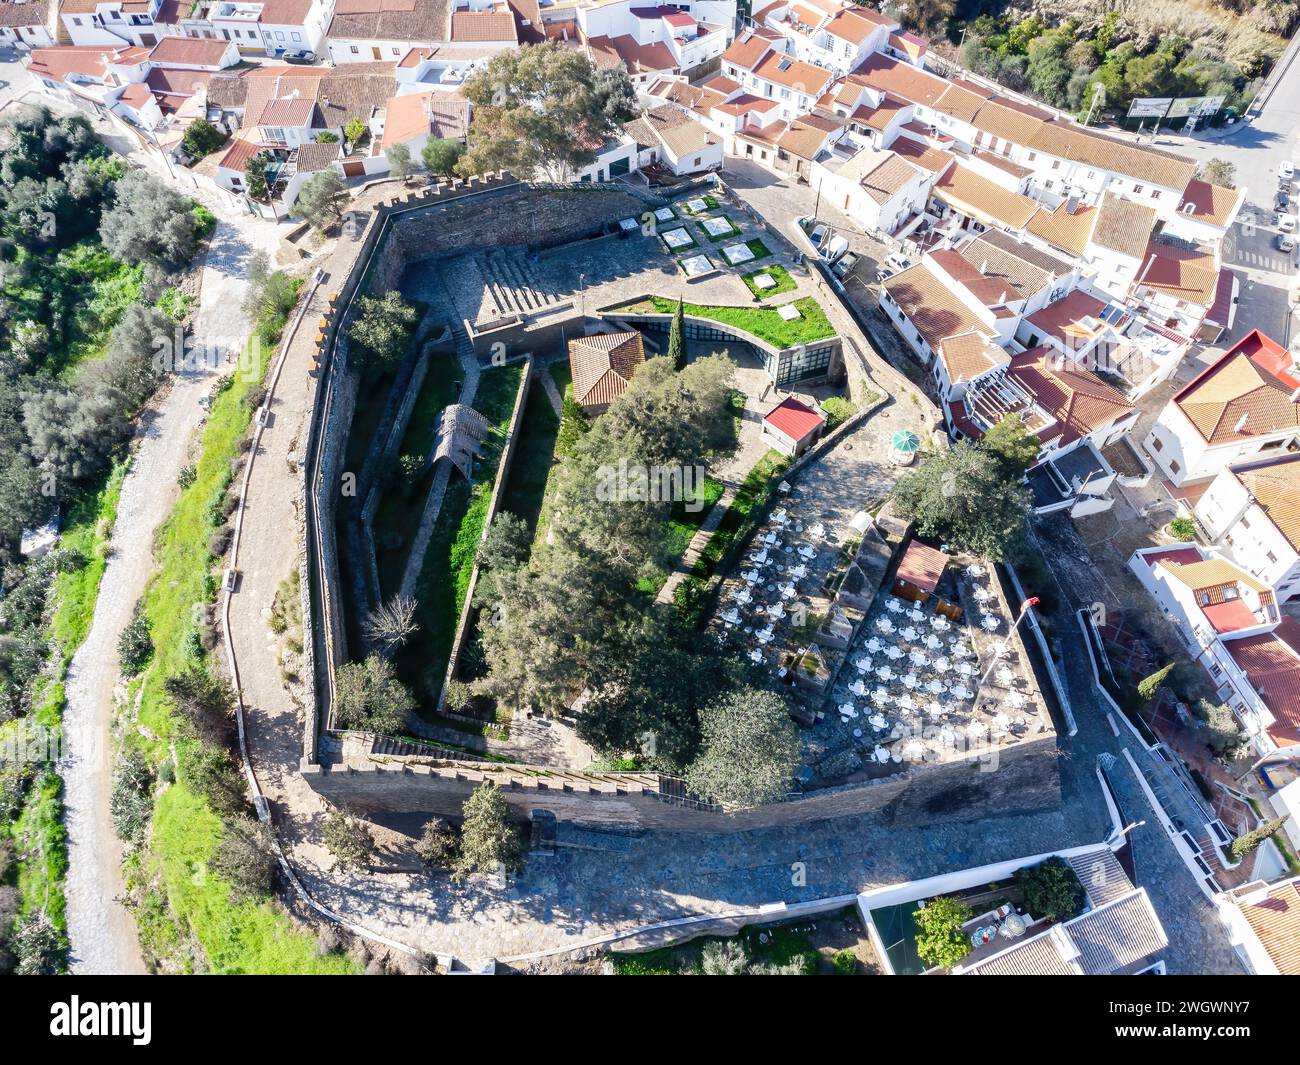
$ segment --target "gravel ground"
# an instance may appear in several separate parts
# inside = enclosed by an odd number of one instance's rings
[[[241,230],[221,221],[214,235],[202,266],[202,291],[193,334],[198,344],[215,354],[173,374],[162,394],[140,419],[132,465],[124,482],[112,544],[89,634],[70,665],[66,688],[64,756],[60,768],[65,784],[65,822],[68,834],[69,864],[66,887],[73,973],[137,973],[143,971],[133,919],[118,899],[122,891],[121,854],[109,811],[111,781],[110,720],[118,673],[117,642],[153,570],[151,546],[154,529],[166,519],[175,500],[177,474],[186,463],[205,413],[198,403],[220,373],[228,372],[227,353],[237,352],[248,327],[240,307],[247,284],[243,275],[255,244],[271,252],[279,239],[274,227],[255,222]]]

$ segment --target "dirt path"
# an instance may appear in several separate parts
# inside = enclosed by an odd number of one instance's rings
[[[224,354],[238,351],[248,330],[240,308],[246,284],[244,276],[252,246],[248,232],[220,223],[204,260],[200,309],[192,332],[198,345],[216,354],[174,374],[164,397],[141,417],[131,469],[124,480],[109,560],[103,577],[89,634],[71,662],[66,684],[65,743],[60,769],[65,784],[65,824],[68,835],[69,865],[66,883],[68,932],[71,941],[70,966],[72,973],[125,974],[144,972],[133,918],[122,904],[121,851],[109,811],[112,770],[110,727],[114,690],[118,677],[117,641],[146,586],[154,567],[151,549],[154,530],[167,518],[176,497],[177,474],[189,459],[192,442],[205,417],[199,402],[219,374],[229,370]],[[274,228],[254,224],[251,239],[266,247],[279,242]]]

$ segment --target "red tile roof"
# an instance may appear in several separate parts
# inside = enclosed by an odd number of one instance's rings
[[[822,415],[793,397],[789,397],[764,416],[764,421],[797,444],[824,425],[825,419]]]
[[[934,592],[948,562],[948,555],[913,539],[901,558],[896,574],[896,578],[923,591],[928,595]]]
[[[1261,699],[1276,719],[1267,732],[1281,747],[1300,742],[1300,623],[1285,616],[1272,632],[1224,641],[1224,647],[1243,671]]]
[[[1257,329],[1246,336],[1175,396],[1173,401],[1208,443],[1215,444],[1240,440],[1300,426],[1300,404],[1290,397],[1300,385],[1300,377],[1292,367],[1290,352]]]
[[[220,67],[232,42],[224,40],[209,40],[176,36],[165,36],[155,45],[149,55],[150,61],[159,65],[182,64],[201,66]]]

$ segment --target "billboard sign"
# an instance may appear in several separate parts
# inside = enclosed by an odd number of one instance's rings
[[[1173,101],[1166,117],[1170,120],[1192,116],[1203,117],[1210,117],[1223,107],[1225,96],[1216,96],[1178,98]]]
[[[1174,102],[1172,98],[1137,98],[1132,101],[1128,113],[1128,117],[1146,118],[1150,117],[1164,118],[1170,106]]]

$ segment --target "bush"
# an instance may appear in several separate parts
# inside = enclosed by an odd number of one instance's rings
[[[1023,892],[1025,909],[1032,915],[1056,922],[1069,920],[1082,913],[1086,900],[1086,892],[1073,869],[1061,858],[1053,857],[1037,865],[1017,870],[1013,879]]]
[[[355,869],[368,868],[375,848],[375,840],[368,824],[339,810],[333,810],[327,815],[323,829],[323,838],[327,848],[335,860],[336,868],[345,872]]]
[[[213,855],[212,871],[231,885],[231,900],[236,903],[268,897],[273,891],[278,862],[273,847],[269,828],[260,822],[247,817],[231,819],[223,826],[222,838]]]
[[[858,970],[858,961],[855,953],[852,949],[846,948],[835,952],[832,959],[833,970],[836,975],[856,975]]]
[[[136,676],[145,668],[153,654],[154,647],[147,618],[138,614],[120,633],[118,643],[119,666],[122,674],[127,677]]]
[[[1179,517],[1172,520],[1169,524],[1170,535],[1183,542],[1194,541],[1196,534],[1196,527],[1194,521],[1187,517]]]
[[[858,410],[856,404],[844,397],[838,396],[831,396],[821,402],[822,410],[826,416],[826,432],[832,431],[842,424]]]
[[[441,867],[450,866],[455,860],[457,849],[457,837],[445,820],[435,816],[425,825],[420,839],[415,848],[418,855],[426,865]]]
[[[226,135],[213,124],[204,119],[200,118],[195,120],[187,127],[181,143],[182,150],[192,159],[200,159],[212,153],[226,141]]]
[[[522,865],[522,842],[517,828],[509,819],[508,808],[499,787],[486,779],[478,785],[465,804],[460,847],[454,863],[454,878],[460,881],[475,873],[489,872],[501,866],[506,872],[517,871]]]
[[[115,768],[110,800],[110,810],[118,837],[129,844],[139,844],[143,839],[152,811],[152,796],[155,780],[151,764],[141,751],[128,747],[121,755]]]
[[[949,968],[959,962],[973,949],[969,938],[962,930],[962,925],[972,917],[971,909],[960,901],[940,895],[926,903],[912,915],[918,928],[916,942],[918,956],[928,965]]]

